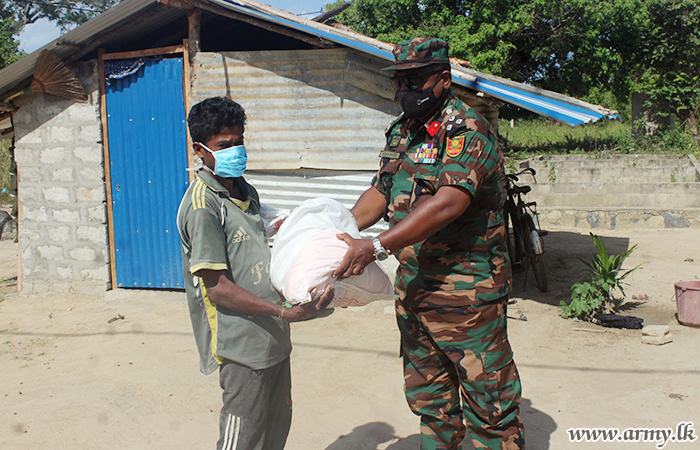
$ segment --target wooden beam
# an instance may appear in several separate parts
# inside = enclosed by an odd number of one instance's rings
[[[188,49],[189,57],[188,64],[192,64],[196,56],[201,50],[201,10],[196,8],[187,10],[188,24]]]
[[[183,59],[183,92],[185,112],[185,117],[187,120],[191,106],[191,86],[192,82],[191,77],[191,69],[189,61],[189,56],[188,52],[189,46],[188,40],[184,38],[183,43],[184,52]],[[192,147],[192,141],[186,121],[186,150],[187,154],[188,168],[194,168],[194,157]],[[191,170],[188,172],[190,184],[195,180],[195,172]]]
[[[302,41],[321,48],[337,48],[336,44],[327,40],[291,29],[290,28],[278,25],[230,10],[220,6],[202,2],[199,0],[186,0],[186,2],[180,1],[177,3],[187,3],[192,7],[207,11],[217,15],[248,23],[255,26]],[[171,0],[165,0],[170,4]]]
[[[87,45],[83,46],[81,50],[73,54],[65,60],[65,64],[69,65],[108,42],[119,38],[132,29],[148,21],[155,16],[159,14],[168,7],[162,4],[158,4],[145,12],[140,14],[130,21],[108,32],[93,37]],[[61,43],[57,45],[65,45]]]
[[[164,47],[158,48],[154,48],[143,50],[125,52],[111,53],[102,53],[102,59],[104,61],[111,60],[136,58],[148,56],[183,53],[184,50],[182,45],[178,45],[174,46]]]
[[[98,53],[99,85],[100,105],[100,115],[103,137],[103,151],[105,180],[108,232],[108,240],[110,260],[111,288],[116,290],[117,286],[116,255],[114,237],[114,229],[113,204],[111,186],[111,163],[109,153],[108,122],[107,117],[106,96],[104,66],[103,54],[104,50],[99,48]]]

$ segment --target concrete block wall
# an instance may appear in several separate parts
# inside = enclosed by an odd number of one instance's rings
[[[23,292],[102,293],[108,289],[110,280],[103,158],[102,133],[99,111],[98,74],[96,61],[75,64],[73,69],[89,96],[88,103],[80,103],[50,95],[34,94],[20,98],[16,103],[20,107],[13,117],[16,141],[15,152],[18,174],[19,218],[20,284]]]
[[[586,155],[565,155],[561,156],[543,156],[515,163],[517,172],[529,166],[537,171],[536,183],[530,175],[523,175],[520,182],[531,186],[532,190],[525,198],[529,201],[537,201],[541,225],[558,225],[591,229],[640,228],[675,228],[700,227],[700,167],[693,156],[633,155],[616,155],[609,158],[597,158]]]

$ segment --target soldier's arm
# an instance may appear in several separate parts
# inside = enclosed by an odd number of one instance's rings
[[[411,245],[426,239],[453,221],[464,213],[471,202],[471,195],[465,190],[456,186],[442,186],[433,197],[425,201],[412,211],[396,225],[379,235],[380,242],[388,251],[396,251],[406,246]],[[333,273],[341,279],[354,275],[361,274],[366,266],[374,260],[374,248],[370,239],[355,239],[344,233],[341,238],[349,245],[349,249],[340,265]]]
[[[375,224],[383,215],[386,205],[386,200],[384,194],[372,186],[365,191],[360,197],[351,211],[357,223],[359,229],[363,230]]]

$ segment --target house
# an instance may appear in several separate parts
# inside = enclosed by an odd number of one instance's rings
[[[393,59],[390,45],[339,27],[306,19],[247,0],[127,0],[0,71],[0,120],[2,137],[12,139],[17,172],[17,218],[19,226],[20,268],[18,287],[24,291],[99,292],[116,287],[179,289],[183,287],[179,243],[175,222],[176,208],[193,175],[185,169],[195,166],[184,119],[191,105],[209,96],[226,95],[241,103],[249,114],[245,140],[250,153],[248,177],[267,204],[288,209],[308,197],[331,196],[350,206],[367,186],[377,163],[384,128],[400,110],[383,68]],[[573,125],[615,116],[616,112],[453,64],[456,93],[498,126],[498,107],[505,101]],[[79,83],[78,93],[51,95],[42,82],[39,70],[47,51],[67,66]]]

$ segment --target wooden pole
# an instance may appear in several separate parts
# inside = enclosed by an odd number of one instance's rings
[[[113,202],[112,198],[111,181],[111,162],[109,152],[108,123],[106,100],[106,95],[104,65],[103,55],[105,49],[98,49],[99,82],[100,108],[100,114],[103,137],[103,146],[106,198],[107,206],[108,238],[110,261],[111,289],[117,289],[116,254],[114,236]]]
[[[197,8],[187,10],[188,24],[188,41],[189,59],[188,63],[192,65],[195,57],[201,50],[201,10]]]
[[[183,92],[185,112],[185,117],[187,118],[192,105],[191,92],[191,69],[189,53],[189,44],[187,39],[183,39],[183,46],[184,50],[183,59]],[[192,148],[192,140],[186,123],[186,145],[188,168],[192,168],[195,166]],[[195,180],[195,171],[188,171],[190,184]]]

